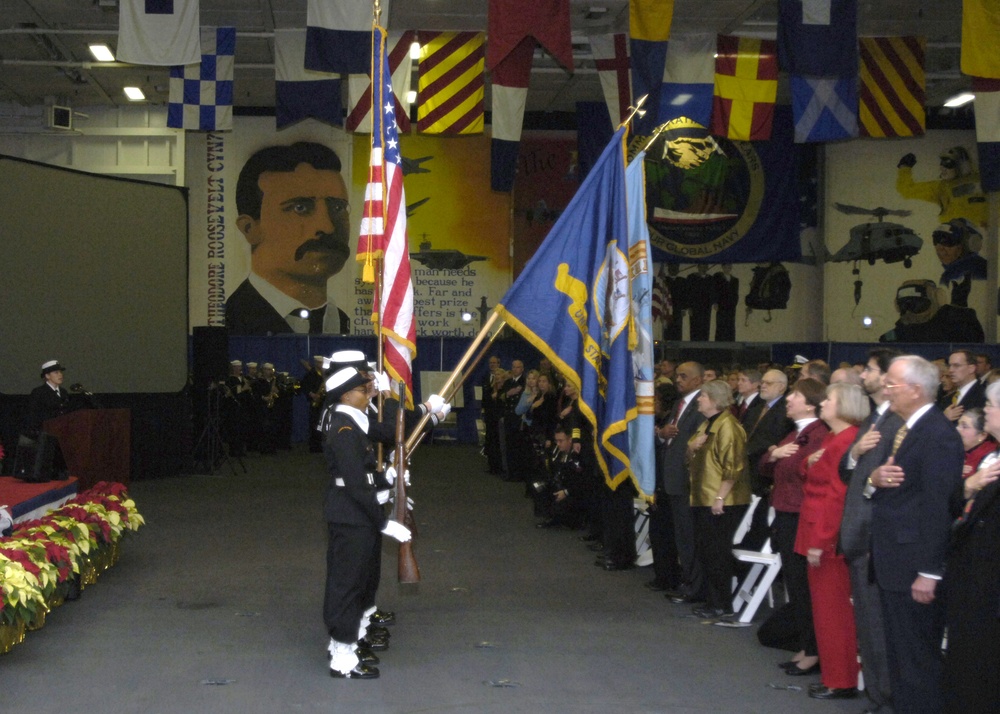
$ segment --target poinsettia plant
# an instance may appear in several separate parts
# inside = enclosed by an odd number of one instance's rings
[[[11,536],[0,539],[0,624],[30,623],[46,612],[59,587],[77,575],[88,558],[100,549],[116,544],[127,532],[137,530],[145,521],[128,495],[125,486],[119,483],[101,482],[54,511],[38,519],[17,524]]]

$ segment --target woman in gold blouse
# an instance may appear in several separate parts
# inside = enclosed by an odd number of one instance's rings
[[[732,580],[736,565],[732,553],[732,538],[751,501],[751,492],[746,466],[746,432],[729,409],[733,396],[727,384],[719,379],[704,383],[697,398],[698,411],[707,418],[688,442],[688,459],[691,484],[691,504],[695,529],[695,550],[706,577],[706,604],[693,609],[694,615],[706,619],[717,619],[732,615]]]

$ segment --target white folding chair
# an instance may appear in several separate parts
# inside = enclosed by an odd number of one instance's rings
[[[634,527],[636,535],[636,548],[637,556],[635,564],[640,567],[651,565],[653,561],[653,556],[648,537],[649,521],[648,504],[644,499],[638,498],[634,498]]]
[[[739,613],[738,622],[746,624],[751,622],[764,597],[768,596],[769,604],[773,607],[774,602],[772,588],[775,579],[781,568],[781,559],[780,554],[772,552],[769,538],[760,551],[733,548],[733,555],[738,561],[750,564],[751,568],[749,572],[738,586],[733,599],[733,611]],[[760,498],[754,495],[752,504],[739,528],[733,542],[740,542],[749,528],[754,508],[759,507]],[[768,515],[768,524],[773,521],[775,511],[771,508]]]

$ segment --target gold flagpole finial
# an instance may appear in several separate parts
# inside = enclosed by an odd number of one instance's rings
[[[381,9],[381,5],[380,0],[374,0],[373,5],[373,18],[375,26],[379,25],[380,19]]]
[[[650,148],[657,138],[665,129],[665,125],[662,125],[656,129],[645,146],[643,148],[640,153],[645,152]]]
[[[629,107],[629,114],[618,126],[619,129],[628,124],[635,115],[644,116],[645,112],[642,107],[648,97],[648,93],[640,98],[635,105]]]

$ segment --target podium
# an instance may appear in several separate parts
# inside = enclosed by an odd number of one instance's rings
[[[129,484],[131,449],[131,417],[129,409],[82,409],[45,421],[41,430],[57,438],[70,475],[77,478],[80,492],[85,491],[100,480]]]

